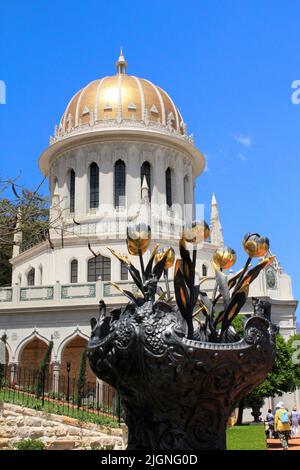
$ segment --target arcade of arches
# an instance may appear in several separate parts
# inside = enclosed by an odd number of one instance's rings
[[[60,375],[65,376],[67,375],[67,362],[70,362],[71,366],[70,371],[70,379],[77,379],[79,374],[82,355],[87,345],[87,340],[78,335],[69,340],[64,347],[61,358],[60,371]],[[39,338],[35,337],[30,340],[22,349],[20,353],[19,366],[22,369],[38,370],[42,361],[44,358],[47,350],[48,344]],[[91,369],[87,360],[86,369],[86,382],[95,382],[96,378]],[[6,363],[9,363],[7,347],[6,349]]]

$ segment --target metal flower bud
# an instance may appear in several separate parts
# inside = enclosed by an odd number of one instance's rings
[[[250,258],[259,257],[264,257],[268,251],[270,246],[268,237],[263,237],[258,234],[253,234],[247,233],[249,234],[246,234],[243,240],[243,248]]]
[[[183,231],[182,237],[184,241],[189,243],[196,244],[202,243],[203,241],[207,240],[210,235],[210,229],[207,223],[203,220],[204,221],[194,221],[186,226]]]
[[[132,226],[127,227],[127,248],[130,255],[136,256],[140,254],[144,254],[146,251],[151,241],[151,229],[149,225],[142,223]]]
[[[170,247],[170,248],[165,249],[163,248],[158,249],[156,254],[155,257],[155,263],[158,263],[164,256],[167,252],[167,256],[165,264],[164,269],[168,269],[172,267],[175,261],[175,253],[174,249]]]
[[[235,263],[237,258],[236,253],[232,248],[228,247],[219,247],[214,253],[213,258],[213,262],[216,268],[221,269],[226,269],[224,270],[231,268]]]

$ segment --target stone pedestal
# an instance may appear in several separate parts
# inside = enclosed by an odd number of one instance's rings
[[[59,388],[60,372],[61,364],[57,362],[55,362],[52,364],[53,370],[53,376],[52,391],[57,394],[59,393]]]

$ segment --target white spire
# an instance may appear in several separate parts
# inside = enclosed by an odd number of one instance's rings
[[[53,196],[59,196],[58,181],[56,177],[55,181],[53,193]]]
[[[141,202],[139,206],[139,208],[136,214],[133,219],[134,219],[136,223],[146,223],[146,224],[151,226],[151,210],[149,196],[149,185],[148,187],[146,176],[144,175],[143,177],[141,189]]]
[[[219,215],[216,197],[214,192],[212,196],[211,207],[210,232],[211,243],[219,246],[223,246],[224,244],[224,240],[222,232],[222,228]]]
[[[141,198],[143,202],[145,202],[149,203],[149,185],[148,187],[146,176],[144,175],[142,183],[141,192]]]
[[[121,47],[119,58],[117,62],[116,63],[117,70],[117,74],[126,74],[126,69],[128,65],[128,64],[124,56],[122,46]]]

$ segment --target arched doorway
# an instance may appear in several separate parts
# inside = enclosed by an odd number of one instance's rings
[[[67,377],[67,363],[70,363],[70,370],[69,375],[71,380],[77,380],[79,376],[80,370],[80,366],[82,358],[83,352],[85,351],[87,344],[87,340],[81,336],[77,335],[71,339],[65,346],[62,352],[61,367],[61,376]],[[88,382],[95,383],[96,379],[95,374],[92,372],[87,359],[86,364],[86,381]]]
[[[37,337],[33,337],[23,346],[19,354],[19,358],[18,367],[13,377],[13,381],[17,384],[20,390],[30,391],[36,393],[37,388],[40,378],[40,367],[42,362],[45,357],[48,347],[47,342]],[[45,372],[43,389],[46,393],[49,389],[49,385],[51,382],[51,365],[49,365]]]
[[[22,369],[38,370],[43,359],[44,359],[47,349],[47,343],[39,338],[34,337],[23,347],[20,353],[19,366]]]

